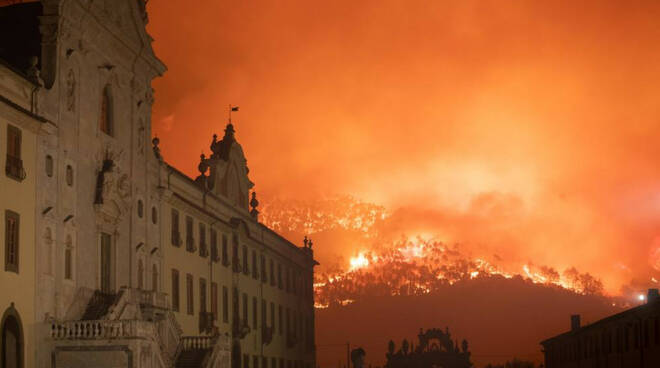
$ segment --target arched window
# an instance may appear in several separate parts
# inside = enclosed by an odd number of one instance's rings
[[[53,254],[52,249],[53,243],[52,230],[46,227],[44,237],[44,270],[45,274],[49,275],[53,275],[53,268],[52,264]]]
[[[65,243],[65,252],[64,256],[65,260],[64,269],[64,278],[68,280],[73,280],[73,245],[71,236],[67,235]]]
[[[6,310],[2,319],[1,334],[2,341],[0,366],[8,368],[23,368],[23,331],[20,317],[16,311],[13,304]]]
[[[158,219],[157,217],[158,215],[156,207],[152,207],[151,215],[152,221],[153,224],[157,224]]]
[[[158,268],[156,264],[155,263],[152,267],[152,290],[155,292],[159,291],[158,290]]]
[[[111,89],[107,84],[103,90],[101,101],[100,124],[100,130],[106,134],[110,136],[114,136],[113,115],[113,109]]]
[[[139,218],[142,218],[144,214],[144,206],[142,200],[138,200],[137,205],[137,213]]]
[[[137,272],[138,282],[138,289],[143,289],[144,285],[143,281],[144,277],[144,267],[142,259],[138,260]]]

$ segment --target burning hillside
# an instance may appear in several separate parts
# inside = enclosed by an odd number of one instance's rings
[[[263,208],[262,221],[269,226],[294,238],[306,234],[314,237],[329,233],[348,232],[356,234],[347,239],[333,240],[332,248],[345,254],[327,253],[319,257],[322,265],[317,271],[315,283],[316,303],[317,308],[325,308],[332,305],[346,305],[365,297],[384,296],[407,296],[431,294],[446,286],[465,281],[490,278],[519,279],[529,283],[567,290],[582,295],[602,295],[604,291],[602,280],[588,273],[579,271],[574,267],[558,268],[529,262],[506,262],[496,255],[473,255],[474,251],[459,243],[450,245],[425,232],[423,235],[390,237],[383,235],[389,216],[384,207],[359,201],[348,197],[312,202],[275,200]]]
[[[413,240],[402,240],[396,243],[370,251],[361,253],[350,260],[350,267],[346,270],[329,271],[318,274],[315,286],[317,308],[322,308],[334,304],[346,304],[366,296],[411,295],[422,295],[437,292],[440,288],[463,281],[481,278],[520,278],[529,282],[567,289],[579,294],[602,294],[603,286],[600,280],[587,273],[581,273],[574,268],[558,271],[550,267],[525,264],[518,270],[509,270],[481,258],[472,258],[462,253],[459,246],[449,246],[437,241],[418,238]]]
[[[356,200],[347,196],[337,198],[314,201],[285,201],[276,199],[264,205],[261,209],[261,219],[264,224],[277,231],[295,232],[305,234],[314,234],[319,232],[337,229],[360,231],[365,237],[372,237],[378,235],[374,225],[388,217],[384,207]]]

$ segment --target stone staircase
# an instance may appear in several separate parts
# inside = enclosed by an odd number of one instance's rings
[[[104,345],[127,346],[128,355],[142,358],[133,360],[132,367],[137,368],[147,367],[164,368],[221,368],[230,366],[229,336],[182,336],[182,331],[169,307],[169,303],[165,294],[126,288],[115,294],[106,294],[95,290],[84,308],[78,308],[80,316],[68,321],[52,321],[50,325],[50,336],[55,353],[54,367],[83,368],[94,362],[82,360],[74,356],[84,345],[88,351],[100,351],[93,359],[100,360],[104,359]],[[79,355],[91,359],[89,353]],[[145,360],[142,356],[154,358]],[[144,354],[145,351],[157,354]]]
[[[99,290],[95,290],[80,320],[97,320],[101,319],[107,315],[111,307],[116,304],[121,294],[120,293],[114,294],[109,294],[103,293]]]

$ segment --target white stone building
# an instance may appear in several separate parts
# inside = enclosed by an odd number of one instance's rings
[[[151,141],[152,80],[166,72],[166,67],[153,53],[150,36],[144,31],[147,18],[144,0],[43,0],[0,7],[0,34],[16,36],[0,39],[0,100],[0,123],[27,126],[26,137],[36,141],[23,147],[25,157],[31,159],[21,202],[21,234],[27,233],[21,244],[27,271],[19,281],[1,273],[0,284],[4,289],[13,281],[24,293],[15,295],[2,289],[0,312],[23,316],[19,333],[1,324],[0,344],[15,350],[0,349],[6,367],[251,367],[294,368],[315,366],[314,323],[312,282],[314,261],[310,243],[299,248],[258,222],[256,198],[249,209],[251,184],[243,151],[234,137],[234,126],[228,125],[223,140],[213,140],[211,157],[200,162],[201,175],[195,181],[168,165],[159,152],[157,140]],[[16,305],[33,304],[17,312]],[[4,330],[11,332],[12,342],[5,338]],[[19,358],[7,357],[10,350]]]

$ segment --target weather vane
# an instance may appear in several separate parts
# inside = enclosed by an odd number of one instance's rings
[[[232,112],[237,112],[239,111],[239,107],[237,106],[232,106],[230,103],[229,108],[229,123],[233,122],[232,121],[231,116],[232,116]]]

